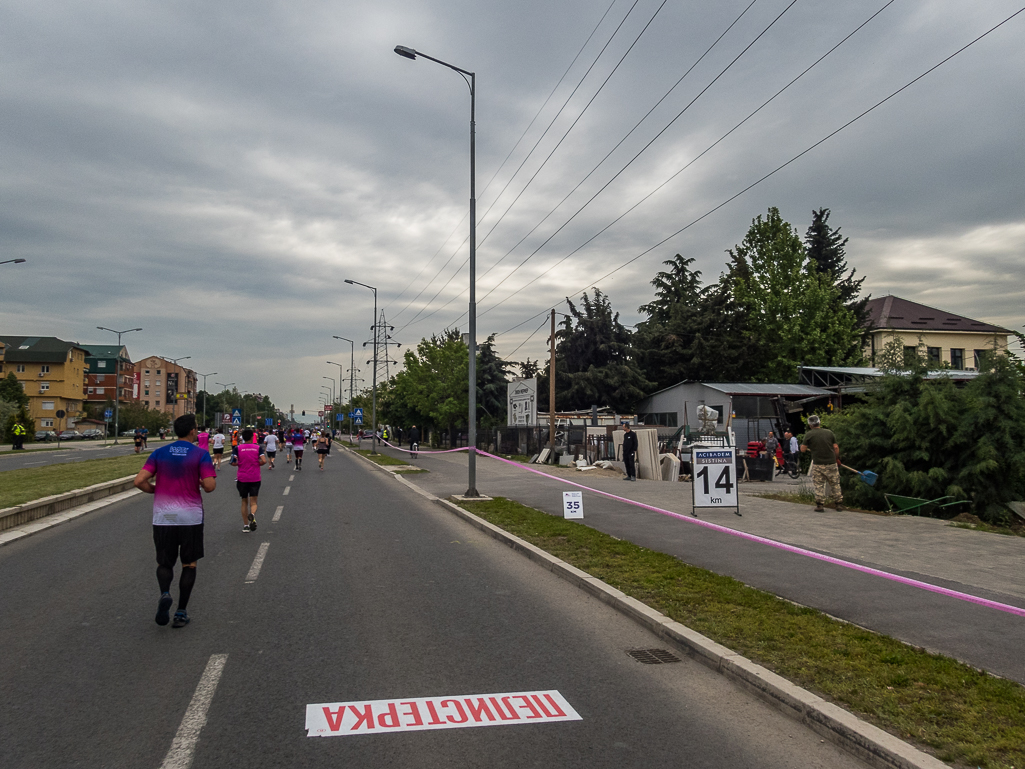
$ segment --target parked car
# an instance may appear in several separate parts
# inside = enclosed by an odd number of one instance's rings
[[[104,431],[95,428],[84,431],[81,435],[82,439],[88,440],[92,440],[101,439],[104,437]]]
[[[45,442],[55,440],[57,439],[57,433],[51,430],[43,430],[39,431],[36,431],[34,435],[34,440],[38,442]]]
[[[81,433],[76,430],[69,429],[61,432],[60,435],[60,440],[65,441],[75,440],[79,440],[83,437]]]
[[[134,435],[134,430],[132,429],[131,429],[123,431],[120,435],[121,435],[121,437],[133,437]]]

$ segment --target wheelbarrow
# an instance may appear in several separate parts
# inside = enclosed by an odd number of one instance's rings
[[[884,494],[891,511],[895,511],[900,514],[926,516],[938,518],[951,518],[958,514],[960,508],[968,503],[966,500],[956,500],[951,496],[946,496],[931,500],[890,494]]]
[[[869,486],[874,486],[879,476],[875,472],[869,471],[858,471],[855,469],[846,465],[839,465],[853,472],[859,476],[861,480]]]

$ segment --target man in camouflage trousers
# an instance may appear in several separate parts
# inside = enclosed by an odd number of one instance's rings
[[[832,431],[822,428],[819,416],[811,415],[808,420],[809,431],[805,435],[800,448],[800,452],[810,452],[813,465],[812,470],[812,480],[817,512],[824,512],[824,504],[831,499],[835,499],[835,510],[842,510],[842,494],[840,486],[839,469],[840,458],[838,445]],[[827,496],[827,485],[831,488],[832,494]]]

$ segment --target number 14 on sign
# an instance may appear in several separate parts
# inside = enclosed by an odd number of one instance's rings
[[[740,515],[735,474],[736,470],[735,448],[694,449],[692,454],[693,482],[693,513],[696,517],[696,508],[734,508],[735,514]]]

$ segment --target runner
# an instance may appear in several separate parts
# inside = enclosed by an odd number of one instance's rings
[[[210,446],[209,447],[210,440],[210,435],[208,429],[204,426],[197,436],[197,444],[201,449],[206,450],[209,454]]]
[[[136,454],[140,453],[143,444],[143,440],[140,428],[136,428],[133,435],[135,450]]]
[[[286,432],[284,441],[286,453],[286,463],[290,464],[292,460],[293,440],[293,431],[291,428]]]
[[[238,449],[239,439],[239,430],[233,430],[231,436],[231,456],[230,465],[237,466]]]
[[[243,532],[248,533],[257,529],[256,516],[258,495],[261,483],[261,474],[260,467],[267,462],[262,447],[252,440],[254,436],[252,429],[246,428],[242,434],[242,440],[238,446],[238,469],[236,486],[241,498],[241,513],[243,521]]]
[[[148,428],[144,426],[141,430],[142,442],[142,448],[148,448],[148,432],[149,434]]]
[[[277,437],[273,432],[269,432],[264,439],[266,454],[269,461],[269,469],[273,470],[275,466],[274,462],[275,460],[277,449]]]
[[[305,438],[303,431],[297,430],[293,436],[293,449],[295,456],[295,471],[301,471],[305,442]]]
[[[316,451],[318,455],[319,467],[322,472],[324,469],[324,461],[329,449],[329,441],[325,431],[321,431],[317,439],[316,446]]]
[[[223,433],[223,428],[218,428],[217,432],[213,435],[213,452],[212,452],[215,468],[215,470],[219,471],[223,457],[224,449],[225,437]]]
[[[174,567],[180,556],[182,568],[179,584],[179,600],[172,627],[181,628],[190,622],[186,609],[195,582],[198,559],[203,557],[203,530],[204,512],[200,488],[209,494],[216,489],[215,472],[209,454],[194,445],[197,435],[195,414],[185,414],[174,421],[174,431],[179,440],[160,447],[151,454],[134,480],[135,487],[148,494],[154,494],[153,513],[153,538],[156,551],[158,584],[161,592],[155,621],[159,625],[167,625],[170,619],[169,614],[173,601],[169,592],[174,575]],[[151,481],[155,476],[158,480],[158,486]]]

